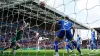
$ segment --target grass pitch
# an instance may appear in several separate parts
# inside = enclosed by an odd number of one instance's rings
[[[0,53],[0,56],[53,56],[55,54],[54,50],[42,50],[39,52],[38,52],[35,50],[18,50],[17,49],[16,54],[9,53],[11,52],[8,50],[3,53],[5,54]],[[95,49],[92,53],[91,50],[83,49],[82,50],[83,56],[100,56],[100,50],[98,50],[98,51],[97,53]],[[75,51],[71,53],[66,53],[66,51],[64,50],[59,50],[59,56],[80,56],[77,50],[73,50]]]

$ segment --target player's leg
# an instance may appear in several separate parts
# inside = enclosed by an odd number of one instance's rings
[[[70,48],[71,51],[72,53],[73,49],[71,45],[68,43],[70,42],[66,42],[66,49],[68,53]]]
[[[69,50],[73,51],[73,49],[71,45],[70,41],[67,41],[66,44],[66,50],[71,49]]]
[[[58,41],[61,39],[58,37],[56,37],[54,41],[54,46],[56,55],[54,56],[59,56],[58,53]]]
[[[93,45],[96,50],[97,53],[98,50],[98,48],[95,42]]]
[[[81,45],[79,44],[76,46],[79,48],[81,48]]]
[[[4,53],[4,51],[8,49],[13,47],[14,45],[13,41],[10,46],[11,47],[7,47],[5,48],[0,52]]]
[[[2,50],[4,51],[10,48],[11,47],[7,47]]]
[[[16,50],[20,48],[20,44],[18,42],[16,45]]]
[[[16,49],[17,42],[15,40],[13,43],[12,41],[10,48],[12,48],[12,52],[10,52],[14,54]]]
[[[74,39],[72,33],[71,35],[71,31],[66,31],[66,37],[70,40],[71,40],[73,45],[77,48],[78,52],[82,55],[81,51],[79,47],[77,47],[77,43]]]
[[[98,51],[98,48],[96,44],[96,40],[95,39],[93,45],[96,50]]]
[[[12,52],[11,53],[15,54],[15,50],[19,49],[20,48],[20,44],[16,42],[13,42],[11,48],[12,48]]]
[[[67,45],[68,47],[71,51],[69,52],[73,52],[73,49],[71,45],[69,44]]]
[[[74,48],[78,48],[77,49],[81,56],[82,55],[83,55],[79,46],[77,46],[77,44],[75,40],[72,40],[72,44],[76,47]]]
[[[4,51],[10,48],[11,46],[12,45],[5,47],[4,47],[3,51]]]
[[[90,48],[93,52],[93,41],[92,40],[90,44]]]
[[[19,49],[20,48],[20,44],[16,43],[15,43],[11,46],[12,50],[11,53],[15,54],[15,50]]]
[[[40,50],[39,42],[40,42],[38,39],[37,48],[38,53]]]
[[[57,35],[54,40],[54,44],[56,55],[54,56],[59,56],[58,53],[58,41],[61,39],[63,39],[65,32],[64,30],[60,30],[57,34]]]
[[[0,52],[5,53],[3,52],[11,47],[4,47],[2,51]],[[10,44],[10,46],[11,46],[11,45]]]
[[[68,42],[65,42],[65,48],[68,53],[69,53]]]
[[[69,53],[69,49],[67,45],[66,44],[66,49],[67,53]]]
[[[77,50],[79,48],[80,50],[80,44],[77,44]]]
[[[4,52],[4,49],[6,48],[2,48],[2,50],[0,51],[3,55]]]
[[[82,53],[80,49],[81,48],[77,46],[77,42],[73,39],[72,38],[72,43],[75,47],[75,49],[76,47],[78,51],[82,56]]]
[[[39,44],[37,48],[38,52],[40,51],[40,48]]]

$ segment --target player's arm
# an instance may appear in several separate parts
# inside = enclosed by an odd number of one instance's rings
[[[93,29],[94,33],[94,37],[96,37],[96,34],[94,30]]]
[[[39,37],[39,33],[38,32],[34,32],[36,33],[35,38],[38,38]]]
[[[71,28],[73,32],[73,37],[75,33],[75,30],[73,26],[73,23],[71,27]]]
[[[81,42],[82,40],[82,38],[80,37]]]
[[[73,33],[73,37],[75,33],[75,30],[72,26]]]
[[[23,20],[24,25],[20,28],[21,29],[17,31],[17,34],[21,32],[23,32],[24,29],[29,26],[29,23],[27,23]]]
[[[22,27],[25,28],[29,26],[30,24],[25,22],[23,19],[24,26]]]
[[[78,42],[78,36],[76,41]]]
[[[60,25],[60,21],[56,21],[58,22],[53,23],[51,27],[50,32],[52,32],[53,31],[55,26],[59,26]]]
[[[80,36],[80,41],[82,44],[82,38]]]
[[[45,40],[48,40],[49,38],[42,37],[44,41]]]
[[[51,27],[50,32],[52,32],[54,28],[54,24],[55,26],[54,22]]]
[[[24,29],[29,26],[29,23],[27,23],[24,21],[23,20],[24,25],[21,27],[20,28],[20,29],[16,31],[16,37],[20,37],[23,32]]]

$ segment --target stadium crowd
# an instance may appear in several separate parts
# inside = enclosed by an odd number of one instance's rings
[[[28,29],[26,30],[25,30],[22,36],[22,38],[19,42],[22,48],[36,48],[37,44],[37,41],[39,40],[36,39],[34,34],[33,31],[37,31],[37,29],[29,29],[31,30]],[[51,49],[55,47],[51,46],[54,45],[53,40],[54,40],[54,36],[52,32],[52,34],[50,33],[48,33],[50,32],[46,30],[38,29],[38,31],[42,37],[50,38],[47,42],[46,40],[41,42],[40,43],[40,47],[43,48]],[[16,34],[12,32],[16,32],[13,30],[15,29],[11,30],[8,32],[7,33],[3,32],[3,35],[1,30],[0,37],[0,49],[2,47],[6,47],[10,46],[10,39]],[[60,45],[59,48],[63,48],[63,45],[59,44]]]
[[[55,32],[51,33],[47,30],[38,29],[32,28],[34,29],[26,29],[23,34],[22,38],[19,42],[22,48],[36,48],[37,47],[37,43],[38,41],[35,37],[35,33],[34,35],[33,31],[38,31],[42,37],[45,37],[50,39],[46,41],[42,41],[40,44],[41,49],[42,48],[52,49],[55,47],[51,46],[55,44],[53,43],[54,39],[54,33]],[[16,32],[13,30],[15,30],[13,27],[13,29],[9,31],[6,33],[5,32],[1,31],[0,32],[1,32],[0,35],[0,49],[2,47],[6,47],[10,46],[10,39],[16,34],[12,32]],[[88,41],[90,40],[86,40],[82,42],[83,44],[82,43],[82,48],[87,48],[87,41]],[[60,49],[65,48],[64,44],[59,44],[59,47]],[[4,27],[3,29],[5,29]],[[3,32],[3,34],[1,33]],[[89,43],[88,42],[88,44],[89,44]]]

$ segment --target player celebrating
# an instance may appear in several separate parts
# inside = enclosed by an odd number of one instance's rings
[[[72,36],[71,30],[72,26],[72,22],[71,22],[67,20],[59,20],[56,24],[60,25],[61,28],[60,29],[57,34],[54,42],[55,46],[55,52],[56,52],[55,56],[59,56],[58,51],[58,42],[59,40],[64,38],[64,36],[69,40],[70,40],[75,47],[76,47],[80,54],[81,56],[82,54],[80,48],[77,47],[77,45],[76,40],[75,42],[73,38],[75,30],[73,28],[73,34]],[[49,31],[52,31],[54,27],[54,25],[53,23],[51,30]],[[68,17],[67,19],[69,19]]]
[[[25,22],[25,26],[20,27],[19,30],[16,31],[16,35],[13,37],[12,36],[11,43],[10,47],[4,48],[5,49],[1,52],[4,53],[2,52],[8,49],[11,48],[14,50],[12,52],[14,55],[15,51],[16,50],[20,48],[20,45],[16,42],[22,39],[21,38],[21,37],[25,28],[30,24],[28,23],[26,24]]]
[[[78,34],[77,36],[77,47],[80,48],[81,44],[81,38]]]
[[[98,52],[98,49],[96,43],[95,33],[94,29],[91,29],[91,38],[92,36],[91,45],[90,44],[92,52],[94,48],[97,49]]]
[[[69,48],[71,51],[70,52],[73,52],[73,49],[69,40],[66,38],[65,45],[67,52],[69,53]]]

